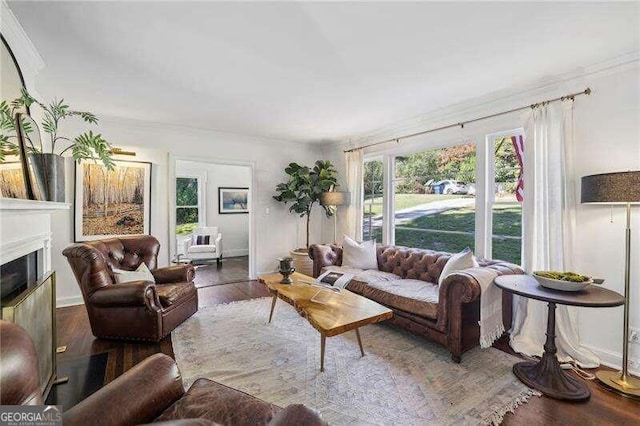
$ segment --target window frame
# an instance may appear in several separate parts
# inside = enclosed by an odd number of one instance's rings
[[[206,195],[203,189],[206,188],[206,174],[176,174],[174,183],[175,187],[174,195],[176,220],[173,222],[177,222],[177,213],[179,208],[198,208],[198,226],[206,226]],[[197,199],[198,197],[197,205],[178,205],[177,198],[177,180],[182,178],[187,179],[195,179],[197,183]],[[185,237],[192,234],[182,235],[182,237]],[[179,224],[173,223],[175,227]],[[176,237],[181,237],[177,234],[176,232]]]

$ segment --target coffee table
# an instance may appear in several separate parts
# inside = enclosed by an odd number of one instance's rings
[[[317,286],[313,286],[305,282],[311,282],[315,279],[296,272],[291,275],[292,284],[281,284],[282,274],[276,273],[259,276],[259,281],[266,285],[273,297],[269,318],[269,324],[272,319],[277,299],[281,299],[293,306],[321,335],[321,349],[320,372],[324,371],[324,361],[326,338],[335,336],[351,330],[355,330],[362,357],[364,352],[360,335],[358,329],[365,325],[380,322],[391,318],[394,314],[391,310],[373,301],[346,290],[335,292],[331,290],[324,290]],[[317,302],[311,300],[319,291],[323,292],[323,302]]]
[[[597,285],[592,285],[580,291],[570,292],[548,289],[541,286],[535,278],[529,275],[503,275],[496,278],[494,282],[498,287],[514,294],[548,303],[547,336],[542,357],[539,362],[518,362],[513,367],[513,373],[525,384],[553,398],[574,401],[583,401],[589,398],[591,394],[587,386],[577,379],[564,372],[561,368],[556,355],[557,349],[555,342],[555,316],[556,304],[586,307],[613,307],[625,304],[624,297],[617,293]]]

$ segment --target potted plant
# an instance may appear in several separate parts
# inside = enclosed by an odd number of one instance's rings
[[[64,153],[70,150],[75,161],[86,160],[100,161],[110,171],[114,166],[110,144],[99,134],[95,134],[91,131],[85,132],[71,139],[59,134],[59,125],[62,120],[73,117],[80,117],[88,124],[98,124],[97,116],[89,112],[71,110],[65,103],[64,99],[56,100],[47,105],[33,98],[24,88],[21,97],[10,102],[4,101],[0,102],[0,162],[4,161],[4,154],[9,153],[14,153],[18,151],[18,125],[22,126],[25,135],[25,148],[30,165],[33,169],[37,186],[40,192],[47,201],[65,202],[65,190]],[[36,104],[42,111],[42,119],[41,126],[49,141],[49,150],[46,151],[41,141],[37,125],[32,121],[31,117],[18,115],[20,121],[15,118],[18,111],[31,107]]]
[[[306,217],[306,247],[293,250],[291,254],[294,259],[296,270],[311,276],[311,260],[308,254],[310,235],[310,222],[312,209],[315,203],[319,202],[320,194],[332,190],[337,184],[337,172],[331,162],[318,160],[312,168],[295,163],[291,163],[284,169],[289,178],[287,182],[281,183],[276,186],[276,195],[272,197],[279,202],[290,203],[289,211],[298,214],[302,217]],[[335,212],[327,206],[322,206],[327,216],[331,217]]]

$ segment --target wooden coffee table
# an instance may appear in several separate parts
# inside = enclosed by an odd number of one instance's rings
[[[298,273],[292,273],[293,284],[281,284],[282,274],[274,273],[260,276],[259,281],[266,285],[273,296],[269,318],[269,324],[272,319],[277,299],[281,299],[293,306],[321,335],[321,350],[320,371],[324,371],[325,342],[327,337],[335,336],[351,330],[355,330],[361,353],[364,356],[362,343],[358,329],[365,325],[380,322],[391,318],[394,314],[391,310],[373,301],[346,290],[335,292],[310,285],[302,281],[314,281],[311,277]],[[323,302],[316,302],[311,300],[319,290],[323,292]]]

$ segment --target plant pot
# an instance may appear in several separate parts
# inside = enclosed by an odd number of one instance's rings
[[[309,256],[307,248],[300,248],[289,252],[294,260],[294,267],[296,272],[312,277],[313,275],[313,261]]]
[[[29,163],[33,170],[33,175],[35,179],[34,186],[34,192],[39,193],[41,200],[59,202],[65,202],[65,164],[64,157],[55,154],[45,153],[33,153],[28,155]]]

